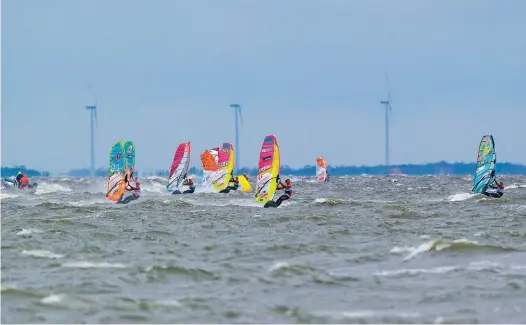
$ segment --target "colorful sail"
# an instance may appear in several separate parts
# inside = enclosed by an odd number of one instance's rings
[[[232,172],[234,168],[234,163],[235,155],[233,145],[230,143],[223,143],[222,147],[218,154],[218,160],[217,167],[218,165],[218,170],[213,177],[213,186],[216,191],[221,191],[227,187],[232,177]]]
[[[135,169],[135,146],[133,141],[125,141],[123,145],[123,146],[125,153],[125,158],[124,162],[125,172],[130,178],[133,173],[134,173]]]
[[[256,202],[265,203],[273,199],[274,194],[276,190],[277,180],[280,170],[280,161],[279,146],[276,137],[273,135],[268,135],[264,140],[261,149],[258,168],[258,173],[255,194]]]
[[[125,157],[124,142],[120,141],[115,143],[110,150],[109,162],[108,175],[107,186],[107,190],[106,197],[113,201],[118,201],[119,199],[125,191],[127,183],[125,179],[126,174],[125,165]]]
[[[215,176],[219,169],[217,165],[218,161],[218,156],[219,148],[209,149],[204,151],[201,155],[201,161],[203,169],[202,185],[208,188],[212,187]]]
[[[185,143],[181,143],[176,150],[171,167],[167,186],[167,190],[170,192],[180,188],[188,171],[189,167],[190,159],[190,141]]]
[[[476,194],[485,192],[490,184],[493,182],[495,174],[496,156],[494,140],[492,135],[485,135],[481,140],[479,147],[477,161],[477,166],[474,180],[473,181],[473,187],[472,191]]]
[[[316,158],[316,179],[319,181],[325,181],[327,178],[327,166],[324,158],[320,156]]]
[[[249,192],[253,189],[252,188],[250,184],[245,176],[241,175],[238,178],[240,187],[242,192]]]
[[[217,161],[218,163],[217,155],[214,157],[210,150],[206,150],[206,151],[202,153],[200,157],[201,159],[203,169],[208,172],[212,171],[216,171],[218,170]]]

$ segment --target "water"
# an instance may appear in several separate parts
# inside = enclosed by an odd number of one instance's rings
[[[30,194],[2,189],[2,323],[177,323],[239,323],[243,322],[312,323],[445,323],[526,323],[526,177],[502,177],[508,189],[502,199],[489,199],[470,195],[472,176],[384,177],[334,177],[331,183],[320,184],[310,179],[294,179],[294,198],[276,209],[263,209],[257,205],[250,194],[237,193],[223,194],[201,193],[183,196],[171,196],[164,193],[164,178],[143,179],[144,198],[123,206],[113,204],[104,197],[104,179],[40,179],[38,192]]]

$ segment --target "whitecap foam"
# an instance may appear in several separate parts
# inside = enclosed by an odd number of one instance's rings
[[[415,275],[423,273],[430,274],[441,274],[451,272],[461,268],[458,266],[441,266],[437,267],[428,269],[403,269],[384,271],[378,271],[372,274],[378,276],[389,276],[410,275]]]
[[[290,267],[290,265],[286,262],[276,262],[270,267],[269,272],[273,272],[277,271],[281,269]]]
[[[468,199],[476,195],[477,194],[465,193],[459,193],[457,194],[449,195],[448,200],[453,202],[458,201],[463,201]]]
[[[31,228],[27,229],[23,229],[15,234],[20,236],[24,235],[28,235],[34,233],[43,233],[43,231],[35,228]]]
[[[14,289],[18,289],[18,286],[15,284],[2,283],[1,285],[0,283],[0,290],[1,292]]]
[[[38,195],[51,193],[58,192],[70,192],[74,191],[70,188],[59,184],[53,183],[39,183],[37,188],[35,192]]]
[[[35,257],[39,258],[43,258],[58,259],[64,257],[64,255],[58,254],[45,250],[24,250],[20,253],[23,255]]]
[[[414,251],[415,248],[413,247],[406,247],[408,246],[401,247],[395,246],[389,251],[394,254],[398,254],[410,252]]]
[[[5,191],[1,191],[0,194],[0,199],[2,199],[15,198],[19,196],[19,195],[14,194],[10,193],[6,193]]]
[[[159,301],[154,301],[155,304],[160,306],[173,307],[179,307],[182,305],[176,300],[157,300]]]
[[[110,263],[106,262],[94,263],[86,261],[79,261],[77,262],[68,262],[61,265],[62,267],[77,268],[125,268],[128,266],[120,263]]]
[[[105,203],[109,204],[113,204],[114,203],[106,199],[95,199],[94,200],[90,200],[70,201],[66,201],[65,204],[72,206],[79,207],[88,206],[98,204],[105,204]]]
[[[405,257],[403,261],[406,261],[412,258],[421,253],[426,252],[430,250],[436,245],[437,241],[438,240],[432,240],[422,244],[416,248],[412,250],[410,254]]]
[[[483,261],[471,262],[468,266],[468,270],[481,271],[489,270],[490,271],[499,271],[503,269],[504,267],[502,264],[495,262],[484,260]]]
[[[46,304],[54,304],[63,302],[66,297],[66,295],[64,294],[52,294],[50,295],[45,297],[41,299],[41,303]]]

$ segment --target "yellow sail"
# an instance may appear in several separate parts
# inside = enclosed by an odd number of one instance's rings
[[[239,182],[241,189],[242,192],[250,192],[252,189],[250,184],[246,178],[242,175],[238,177]]]
[[[219,151],[218,156],[218,164],[217,162],[218,169],[217,173],[213,182],[213,186],[215,190],[220,191],[226,188],[231,180],[232,176],[232,172],[234,168],[234,160],[235,158],[234,149],[231,143],[223,143],[222,147]]]

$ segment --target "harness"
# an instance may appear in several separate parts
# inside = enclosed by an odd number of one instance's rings
[[[291,184],[289,188],[284,188],[284,193],[288,195],[290,196],[288,197],[292,197],[292,186]]]

